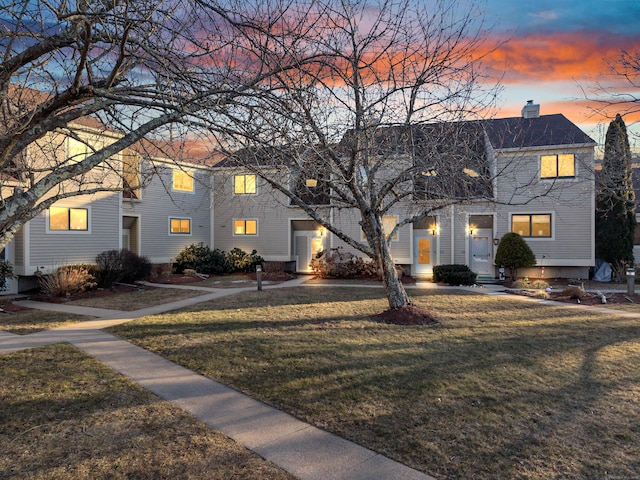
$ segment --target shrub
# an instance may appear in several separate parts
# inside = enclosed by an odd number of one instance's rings
[[[38,280],[40,287],[45,293],[54,296],[71,296],[73,293],[80,292],[93,288],[97,285],[95,279],[86,266],[80,265],[62,266],[50,274],[39,277]]]
[[[245,252],[239,248],[233,248],[227,255],[227,260],[231,271],[251,272],[256,270],[256,265],[262,264],[264,260],[261,256],[257,255],[257,251],[254,249],[250,254]]]
[[[538,280],[529,281],[528,279],[520,279],[513,282],[512,286],[516,288],[529,289],[534,289],[543,290],[549,287],[549,285],[546,281],[538,279]]]
[[[131,283],[146,278],[151,274],[152,266],[148,258],[136,254],[127,249],[113,250],[103,252],[96,257],[96,262],[98,267],[97,278],[99,287],[110,288],[115,282]]]
[[[585,290],[583,288],[576,286],[569,286],[571,287],[567,287],[562,290],[562,294],[563,296],[567,296],[572,299],[577,299],[579,300],[583,298],[586,294]]]
[[[476,283],[477,274],[471,271],[467,265],[455,264],[448,264],[444,265],[437,265],[433,267],[433,281],[438,283],[439,282],[446,283],[450,285],[472,285]]]
[[[311,262],[310,266],[314,274],[321,278],[353,278],[359,276],[364,276],[377,275],[378,271],[377,266],[372,261],[368,261],[349,252],[342,252],[340,246],[329,250],[320,252]]]
[[[186,247],[180,252],[176,258],[175,269],[177,273],[182,273],[187,269],[191,269],[204,274],[220,274],[229,273],[232,271],[228,261],[227,255],[222,250],[216,249],[213,250],[201,242]]]
[[[377,276],[380,279],[380,274],[377,263],[373,261],[359,257],[349,252],[342,252],[340,246],[329,250],[320,252],[309,264],[314,274],[321,278],[348,278]],[[395,267],[399,277],[404,274],[404,268],[397,266]]]
[[[517,279],[517,268],[533,267],[536,263],[535,257],[529,246],[523,238],[518,233],[510,232],[504,235],[500,241],[496,254],[495,261],[496,265],[502,265],[510,269],[511,280],[514,281]]]
[[[13,271],[13,267],[11,263],[3,259],[0,263],[0,291],[4,291],[7,287],[7,280],[15,278]]]

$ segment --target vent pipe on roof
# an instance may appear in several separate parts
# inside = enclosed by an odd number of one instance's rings
[[[521,113],[523,118],[538,118],[540,115],[540,104],[534,104],[532,100],[528,100],[526,104],[522,109]]]

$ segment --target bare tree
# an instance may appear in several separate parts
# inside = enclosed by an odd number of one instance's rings
[[[283,14],[292,5],[275,0],[250,9],[243,7],[243,2],[194,0],[80,0],[76,1],[10,0],[0,6],[0,221],[0,247],[5,246],[26,222],[62,198],[108,190],[130,190],[139,187],[139,183],[131,184],[132,173],[127,161],[135,156],[128,147],[142,148],[141,138],[172,140],[178,135],[185,141],[198,130],[189,127],[204,110],[208,119],[215,119],[218,111],[225,112],[244,97],[258,94],[268,77],[287,68],[285,61],[300,67],[304,60],[293,55],[301,23],[284,23]],[[89,132],[88,136],[77,133],[83,128]],[[301,6],[295,14],[305,15]]]
[[[251,170],[344,242],[377,261],[391,309],[401,308],[411,304],[395,268],[389,243],[400,227],[422,219],[450,204],[490,196],[490,176],[484,156],[484,133],[475,122],[459,122],[489,109],[495,92],[482,90],[479,61],[487,48],[483,43],[481,14],[475,6],[458,10],[455,2],[443,0],[425,2],[401,1],[320,0],[315,3],[315,20],[307,32],[306,45],[325,54],[314,63],[270,77],[273,94],[252,99],[241,118],[251,120],[234,123],[235,140],[243,137],[245,148],[232,154],[224,164]],[[359,212],[359,222],[364,236],[356,235],[342,227],[336,212]],[[400,215],[397,224],[384,230],[384,216]],[[276,144],[287,145],[285,149],[273,149]]]

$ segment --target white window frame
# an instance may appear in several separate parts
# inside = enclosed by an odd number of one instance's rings
[[[171,188],[173,192],[178,192],[191,194],[195,194],[196,186],[195,172],[179,168],[173,168],[172,171]],[[192,180],[192,190],[180,189],[176,188],[175,181],[176,172],[189,176]]]

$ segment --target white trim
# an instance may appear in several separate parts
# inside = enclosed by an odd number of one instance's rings
[[[196,179],[195,172],[191,171],[191,169],[181,168],[176,168],[172,168],[171,189],[172,192],[189,194],[193,196],[196,192],[196,183],[197,183]],[[174,179],[175,172],[185,173],[188,175],[190,175],[193,181],[193,190],[187,190],[177,189],[174,187],[175,183],[175,177]]]
[[[455,211],[455,204],[451,205],[450,229],[450,239],[451,237],[450,244],[450,264],[455,264],[455,224],[456,220]],[[468,218],[467,221],[468,224]]]
[[[122,225],[124,217],[132,217],[136,218],[137,235],[136,242],[138,249],[137,255],[144,256],[142,245],[142,224],[141,226],[142,220],[142,216],[140,213],[130,214],[122,213],[120,217],[119,227],[120,231],[120,242],[121,242],[123,226]],[[186,236],[186,234],[181,234]],[[119,247],[122,248],[122,245]],[[131,242],[131,236],[130,239]]]

